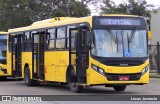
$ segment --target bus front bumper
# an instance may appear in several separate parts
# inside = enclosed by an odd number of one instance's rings
[[[129,75],[118,74],[114,75],[116,74],[112,74],[106,75],[108,74],[102,75],[96,72],[93,74],[94,76],[91,75],[88,82],[89,82],[88,85],[105,85],[109,84],[109,85],[124,84],[129,85],[133,84],[137,85],[141,85],[149,83],[149,70],[143,75],[139,74],[141,73],[137,74],[136,73],[134,74],[127,74]],[[127,80],[119,80],[119,76],[120,77],[123,76],[127,76],[130,78]]]

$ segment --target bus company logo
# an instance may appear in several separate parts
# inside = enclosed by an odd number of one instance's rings
[[[11,101],[11,96],[2,96],[2,101]]]

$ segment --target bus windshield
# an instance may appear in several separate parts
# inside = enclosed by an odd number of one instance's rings
[[[138,30],[134,29],[126,30],[119,30],[101,29],[95,29],[94,32],[94,36],[93,47],[91,51],[92,55],[102,57],[147,57],[147,37],[146,30]]]
[[[7,39],[7,35],[0,35],[0,60],[5,59],[6,59],[6,51]]]

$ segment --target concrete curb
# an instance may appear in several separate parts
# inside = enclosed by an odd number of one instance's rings
[[[160,74],[150,74],[150,78],[159,78],[160,80]]]

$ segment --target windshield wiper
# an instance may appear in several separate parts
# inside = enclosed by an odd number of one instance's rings
[[[127,39],[128,47],[128,51],[130,48],[130,42],[131,44],[128,33],[127,31]]]
[[[132,41],[135,35],[136,29],[137,28],[133,28],[132,32],[131,33],[129,37],[128,32],[127,33],[127,39],[128,47],[128,51],[130,48],[130,44]]]
[[[117,48],[117,52],[119,52],[119,46],[117,45],[119,45],[118,41],[118,37],[117,39],[118,35],[116,31],[116,36]]]
[[[117,37],[115,37],[112,31],[111,32],[111,28],[110,30],[107,26],[106,29],[111,37],[116,44],[117,42]]]
[[[136,29],[137,28],[133,28],[133,29],[131,33],[129,38],[128,36],[128,32],[127,34],[127,38],[129,43],[131,43],[135,35]]]

